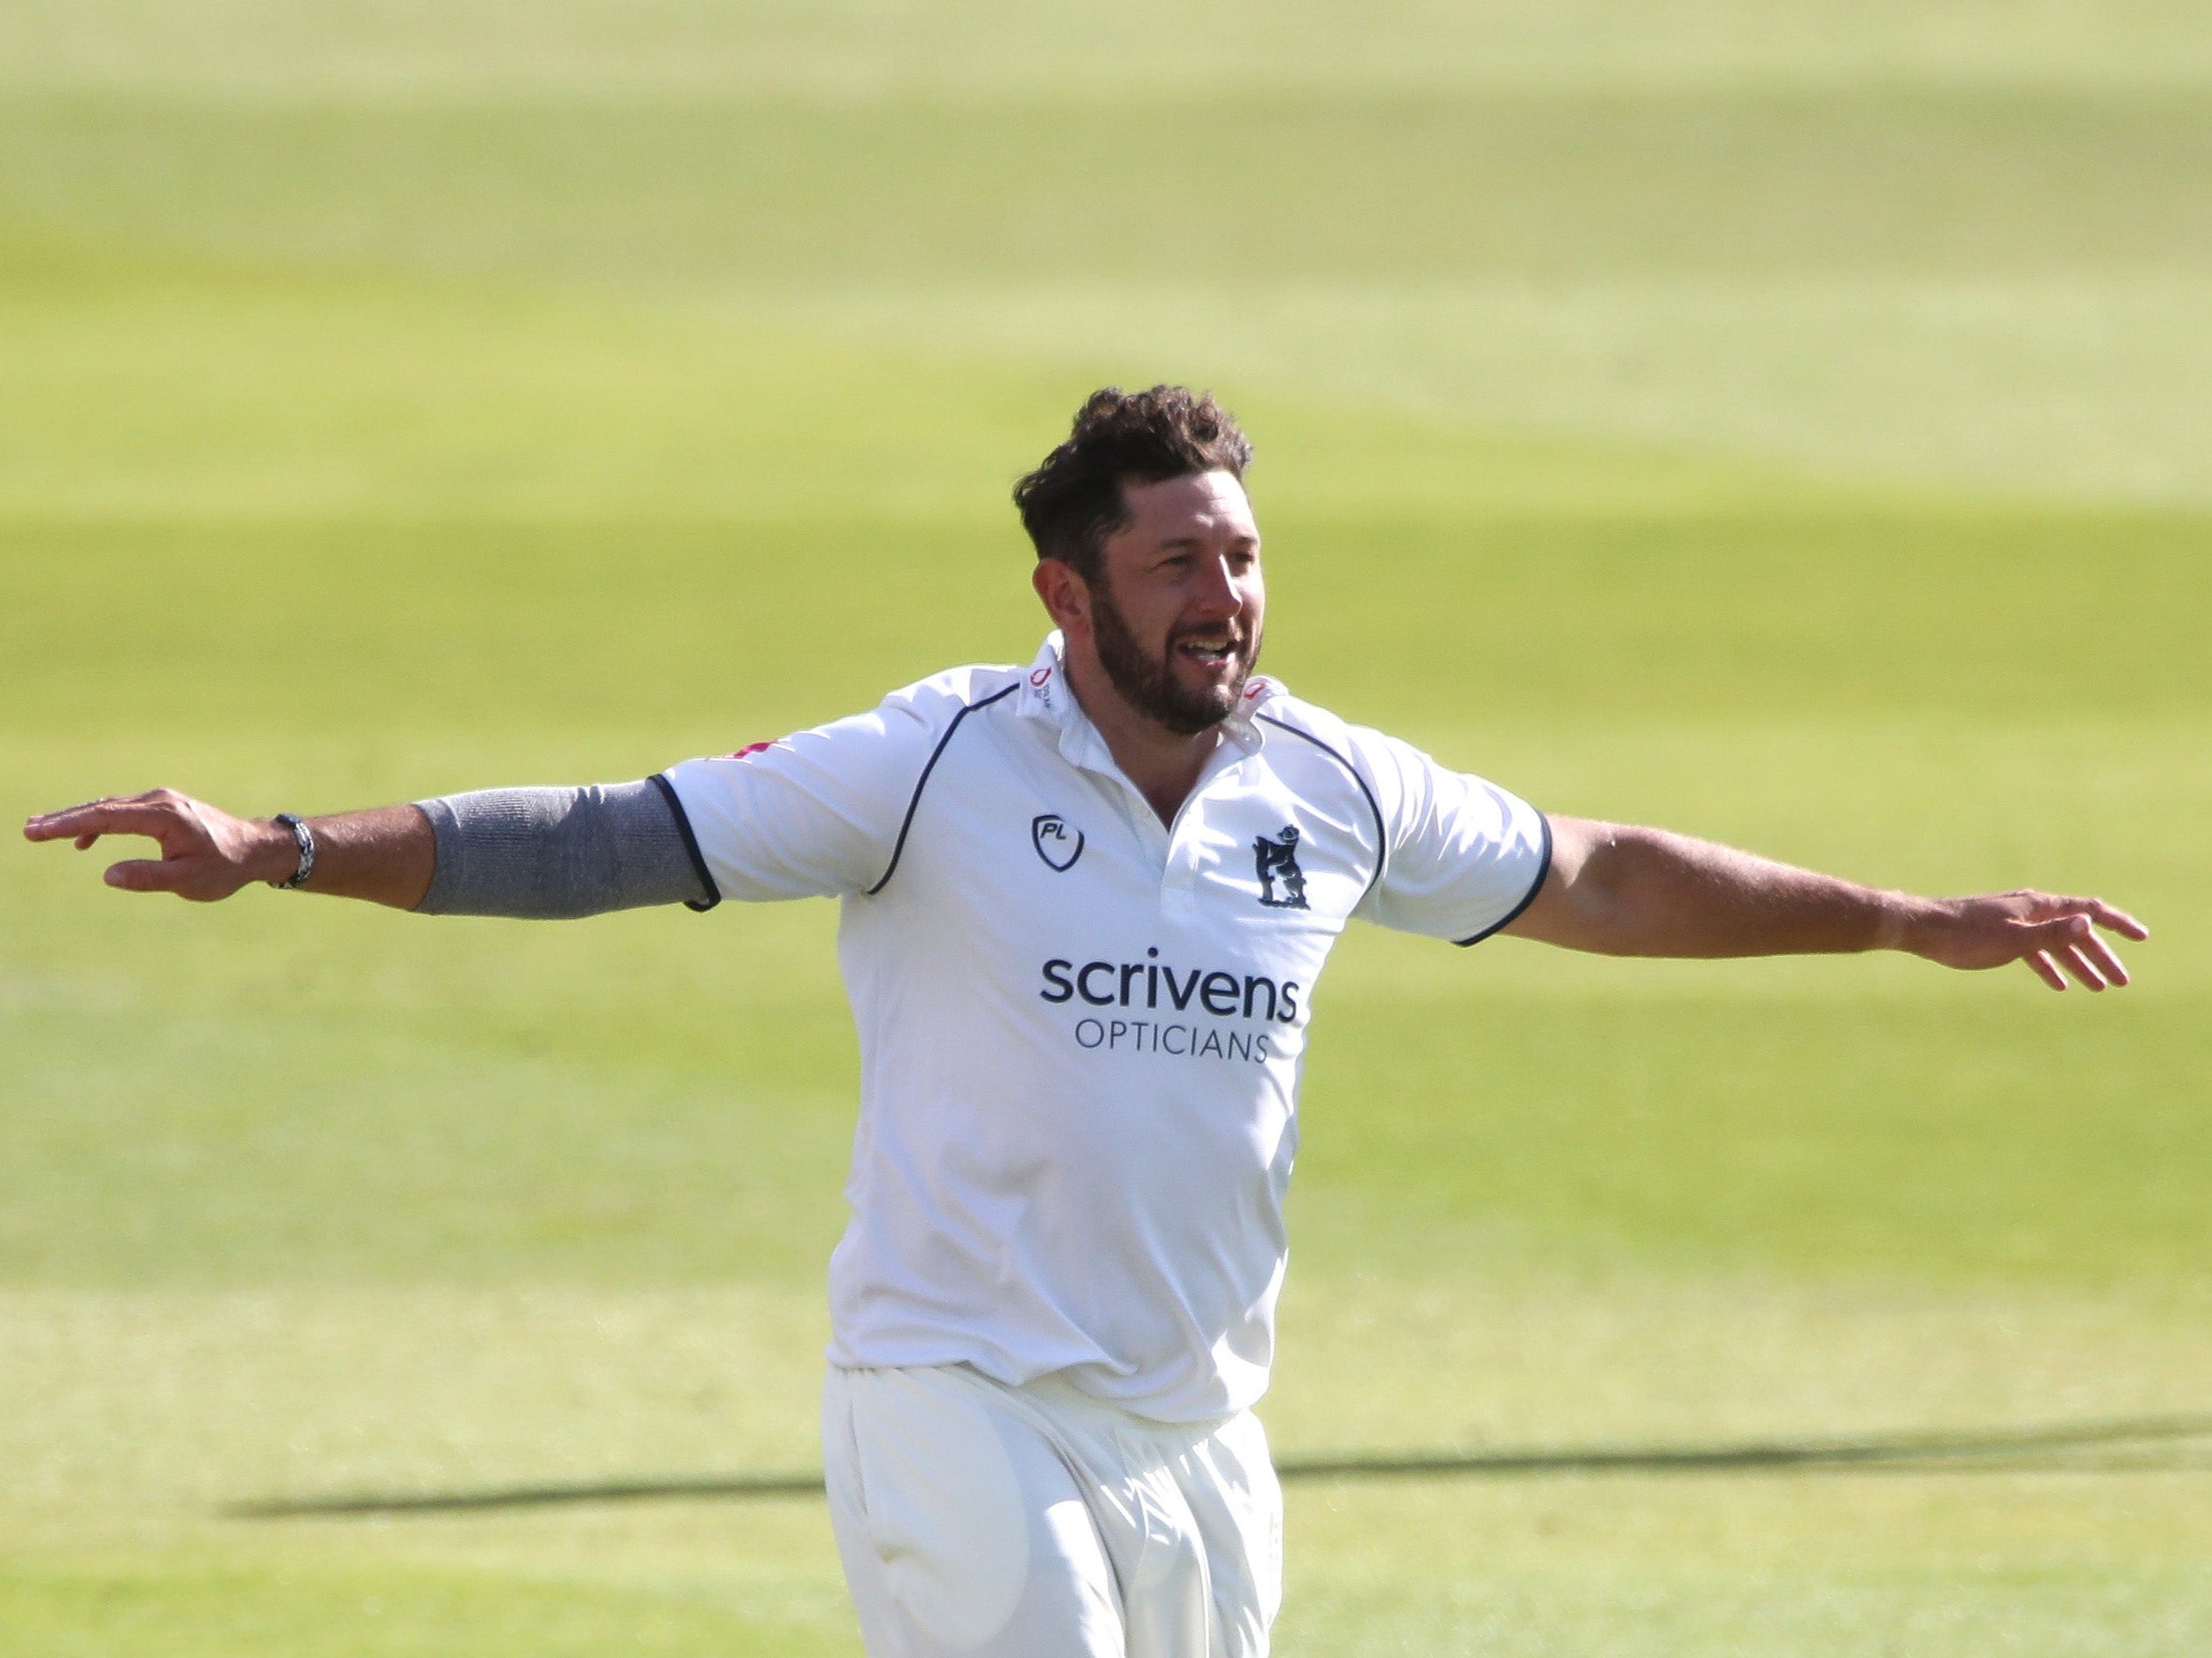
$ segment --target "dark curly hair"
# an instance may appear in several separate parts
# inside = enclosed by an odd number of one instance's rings
[[[1105,541],[1130,521],[1121,488],[1124,479],[1152,483],[1214,470],[1226,471],[1241,481],[1252,458],[1252,448],[1232,415],[1211,397],[1181,386],[1158,385],[1133,395],[1112,386],[1091,394],[1075,416],[1070,436],[1015,484],[1013,497],[1040,559],[1056,558],[1073,567],[1093,588],[1100,581]]]

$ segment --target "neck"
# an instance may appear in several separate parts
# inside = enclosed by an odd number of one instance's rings
[[[1175,732],[1130,706],[1121,696],[1093,654],[1069,647],[1063,666],[1070,691],[1106,744],[1117,765],[1144,796],[1163,824],[1169,824],[1195,787],[1207,760],[1222,739],[1217,726],[1189,736]]]

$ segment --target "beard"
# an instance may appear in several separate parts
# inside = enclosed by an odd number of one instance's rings
[[[1198,736],[1222,721],[1235,710],[1259,652],[1259,637],[1239,624],[1229,624],[1229,658],[1234,672],[1227,682],[1198,690],[1188,688],[1175,676],[1172,661],[1179,644],[1212,630],[1199,626],[1171,629],[1159,655],[1150,655],[1139,643],[1104,582],[1091,589],[1093,632],[1100,662],[1114,689],[1131,707],[1178,736]]]

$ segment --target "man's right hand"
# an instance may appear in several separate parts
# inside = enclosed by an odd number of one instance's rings
[[[131,891],[170,891],[192,901],[207,902],[226,898],[252,882],[283,883],[299,868],[299,845],[289,829],[271,819],[241,819],[173,790],[158,789],[140,796],[104,798],[28,820],[23,832],[32,841],[71,840],[83,851],[107,835],[144,836],[159,844],[160,857],[124,860],[109,866],[104,876],[109,885]],[[412,908],[422,899],[435,867],[435,841],[428,821],[417,807],[402,806],[311,820],[319,853],[308,890]]]
[[[104,877],[108,884],[129,891],[172,891],[189,900],[205,902],[226,898],[250,882],[282,882],[297,870],[299,846],[289,829],[270,820],[242,820],[173,790],[159,789],[134,797],[105,798],[29,819],[25,825],[25,837],[33,841],[72,839],[79,850],[87,850],[105,835],[143,835],[158,843],[161,857],[124,860],[109,866]]]

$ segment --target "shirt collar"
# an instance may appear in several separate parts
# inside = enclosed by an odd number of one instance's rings
[[[1103,752],[1105,744],[1067,687],[1064,665],[1064,636],[1056,629],[1049,633],[1025,675],[1017,703],[1020,713],[1045,721],[1060,733],[1061,751],[1074,760],[1092,743]],[[1281,683],[1271,677],[1254,675],[1247,681],[1236,709],[1222,721],[1221,729],[1228,742],[1246,753],[1257,752],[1266,737],[1255,717],[1275,699],[1287,694]]]
[[[1081,719],[1080,711],[1066,684],[1062,661],[1064,644],[1063,633],[1056,629],[1048,634],[1026,674],[1017,700],[1018,712],[1065,729],[1069,713]]]

